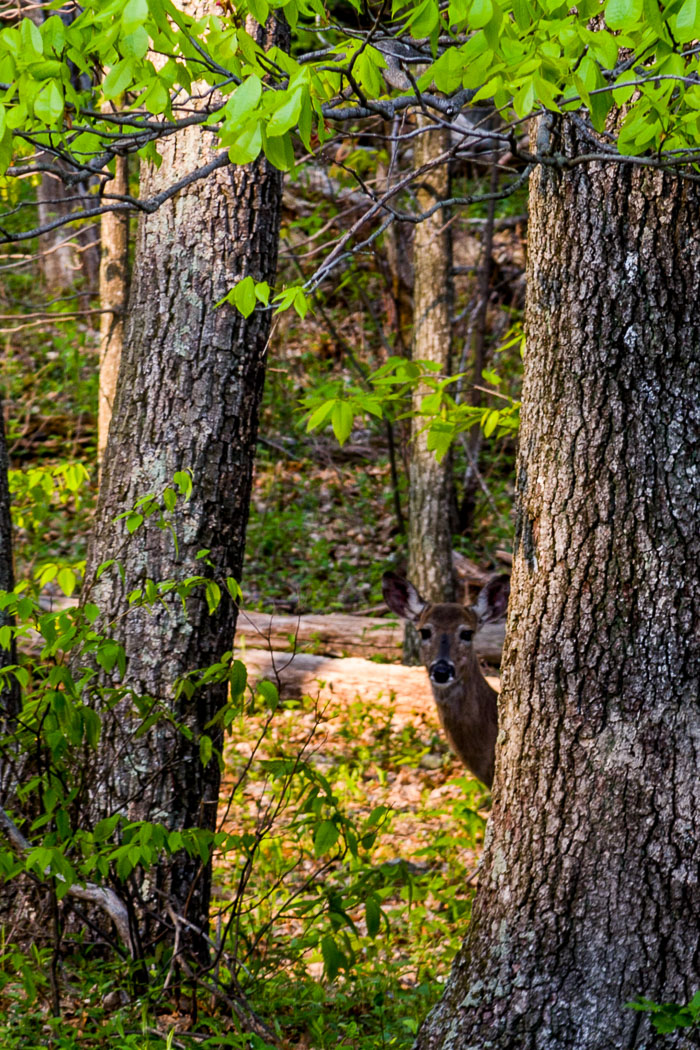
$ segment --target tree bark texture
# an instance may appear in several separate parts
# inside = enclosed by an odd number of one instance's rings
[[[102,311],[100,327],[100,365],[98,403],[98,440],[97,449],[98,465],[103,460],[115,396],[124,335],[124,325],[128,288],[128,234],[129,230],[128,213],[105,213],[101,219],[100,302]],[[116,157],[114,178],[110,185],[110,193],[124,195],[128,194],[128,157]]]
[[[121,703],[114,718],[105,716],[93,802],[96,820],[118,810],[130,818],[164,822],[171,829],[215,826],[220,776],[216,759],[202,766],[198,742],[213,715],[227,702],[227,683],[200,688],[191,700],[173,700],[173,683],[184,673],[207,667],[232,648],[237,612],[222,583],[229,576],[240,580],[270,316],[259,309],[246,320],[230,305],[214,305],[244,276],[275,282],[282,178],[263,158],[246,168],[227,167],[189,186],[154,214],[140,220],[120,372],[87,571],[89,581],[102,561],[116,556],[125,567],[125,582],[113,566],[87,594],[114,623],[114,635],[127,651],[126,683],[137,693],[163,702],[192,733],[191,740],[162,720],[142,738],[133,737],[140,721],[131,707]],[[198,859],[179,854],[159,868],[147,887],[151,906],[163,913],[164,893],[175,910],[199,927],[206,926],[209,898],[209,874]],[[175,518],[179,546],[149,518],[131,537],[115,516],[132,507],[138,498],[172,484],[173,473],[189,469],[195,477],[192,498]],[[145,167],[141,193],[149,198],[180,176],[212,160],[216,154],[201,129],[194,128],[163,141],[161,168]],[[209,575],[221,583],[223,595],[218,611],[210,616],[201,589],[188,598],[186,617],[177,597],[149,609],[128,609],[128,593],[145,579],[186,578],[193,574]],[[275,23],[276,42],[282,43],[283,27]],[[211,566],[195,557],[206,548]]]
[[[412,423],[411,455],[409,476],[408,576],[423,596],[432,602],[451,601],[455,597],[451,555],[452,468],[449,454],[440,463],[428,448],[421,418],[416,416]],[[440,210],[416,226],[414,241],[414,314],[413,359],[438,362],[442,375],[449,374],[451,363],[453,305],[451,268],[452,264],[451,238],[447,211]],[[445,164],[433,169],[423,176],[417,195],[420,211],[426,211],[438,201],[449,196],[449,166]],[[450,147],[449,131],[444,128],[425,132],[416,139],[416,165],[427,163]],[[419,663],[418,648],[413,625],[407,625],[404,653],[408,662]],[[426,389],[419,386],[413,395],[413,411],[417,412]]]
[[[700,527],[700,397],[700,195],[697,186],[637,167],[609,164],[562,171],[542,168],[532,178],[529,236],[527,342],[518,479],[519,504],[513,584],[504,660],[494,806],[471,925],[442,999],[419,1032],[419,1050],[609,1050],[698,1047],[698,1030],[658,1036],[646,1016],[624,1007],[640,994],[658,1002],[687,1002],[700,985],[700,707]],[[557,149],[570,149],[574,132],[566,123],[558,125]]]

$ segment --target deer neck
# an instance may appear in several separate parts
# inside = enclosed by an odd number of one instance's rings
[[[490,788],[493,778],[493,759],[497,729],[497,694],[484,678],[476,660],[468,673],[445,686],[439,687],[433,684],[432,689],[441,723],[453,748],[465,765]]]

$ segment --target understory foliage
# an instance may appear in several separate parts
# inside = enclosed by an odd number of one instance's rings
[[[219,762],[225,778],[216,830],[170,829],[155,821],[131,821],[117,813],[92,825],[88,818],[86,773],[105,723],[118,707],[123,720],[127,687],[105,690],[98,669],[123,671],[123,650],[109,638],[108,626],[97,629],[99,610],[88,601],[46,611],[44,593],[58,582],[67,595],[73,590],[75,570],[44,563],[0,600],[5,613],[12,613],[22,662],[3,671],[23,687],[22,711],[5,721],[1,743],[4,813],[0,869],[3,880],[3,944],[0,953],[3,1046],[196,1045],[275,1046],[280,1038],[309,1035],[314,1046],[407,1045],[435,994],[437,974],[457,947],[457,920],[469,914],[472,875],[485,817],[476,782],[458,777],[445,784],[445,748],[431,729],[422,732],[395,719],[391,701],[366,709],[359,701],[348,711],[312,699],[282,703],[272,682],[250,689],[243,663],[227,652],[218,665],[188,675],[174,689],[191,698],[213,680],[230,682],[229,701],[198,741],[201,762]],[[199,968],[156,937],[147,945],[128,936],[138,925],[139,885],[162,854],[185,850],[205,863],[214,858],[216,893],[210,926],[210,965]],[[204,588],[211,611],[239,591],[233,580],[220,583],[196,574],[180,580],[144,581],[130,593],[132,607],[147,606],[175,591],[185,605],[193,591]],[[162,493],[146,496],[126,515],[127,529],[133,534],[147,518],[173,533],[193,481],[184,471]],[[129,913],[126,929],[116,924],[111,934],[97,934],[86,892],[104,887]],[[129,730],[136,738],[173,714],[153,699],[130,696]],[[31,471],[15,491],[38,485],[45,493],[52,486],[77,483],[81,471],[47,471],[45,488]],[[394,809],[407,771],[422,785],[407,817]],[[158,919],[164,931],[181,920],[166,909]],[[223,751],[213,744],[219,729],[224,731]],[[121,571],[117,560],[99,571]]]

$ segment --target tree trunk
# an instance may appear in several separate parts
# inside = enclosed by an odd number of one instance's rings
[[[101,220],[100,304],[102,311],[100,327],[100,363],[98,409],[98,440],[97,451],[98,465],[103,461],[115,395],[124,334],[124,321],[128,288],[128,213],[104,213]],[[128,194],[128,157],[116,157],[115,177],[110,184],[110,193],[124,195]]]
[[[133,736],[142,719],[123,702],[112,719],[105,715],[93,801],[94,820],[119,811],[132,820],[161,821],[171,829],[215,827],[220,774],[215,757],[204,767],[198,754],[202,732],[218,739],[207,723],[227,701],[227,682],[198,688],[192,699],[174,697],[174,683],[182,675],[211,665],[232,649],[237,610],[223,588],[226,577],[240,578],[271,313],[258,309],[246,320],[231,306],[215,304],[246,274],[273,284],[276,270],[282,177],[262,158],[245,168],[227,167],[189,186],[157,212],[140,220],[119,381],[104,463],[95,527],[88,558],[87,580],[104,560],[117,556],[125,569],[124,581],[113,565],[87,594],[114,623],[114,636],[126,649],[126,682],[137,694],[162,701],[193,735],[191,740],[161,719],[144,737]],[[151,910],[167,916],[166,904],[199,929],[206,929],[210,890],[210,867],[181,852],[162,864],[141,888]],[[149,517],[132,536],[115,516],[132,507],[138,498],[171,485],[175,471],[193,470],[193,497],[175,517],[178,544]],[[143,170],[142,195],[149,198],[182,175],[218,156],[199,128],[190,128],[161,143],[162,167]],[[199,573],[220,581],[225,595],[212,616],[200,588],[187,600],[187,616],[173,595],[149,609],[128,608],[128,593],[145,579],[185,578]],[[270,42],[282,43],[283,26],[274,21]],[[196,558],[201,550],[208,550],[207,562]]]
[[[422,420],[417,416],[412,423],[411,458],[409,473],[408,575],[421,594],[429,601],[450,601],[455,596],[451,557],[452,469],[449,454],[439,463],[433,451],[428,450]],[[452,329],[452,255],[448,212],[440,210],[416,226],[414,241],[414,326],[413,359],[437,362],[443,375],[449,374],[451,363]],[[438,201],[449,196],[449,166],[445,164],[435,168],[424,176],[417,193],[419,209],[426,211]],[[416,140],[416,165],[423,165],[450,147],[449,130],[440,128],[426,132]],[[415,628],[407,623],[404,655],[407,662],[419,663]],[[416,413],[427,391],[420,386],[413,395],[413,409]]]
[[[14,587],[14,575],[11,506],[8,475],[9,461],[5,436],[3,404],[0,400],[0,590],[11,592]],[[18,681],[13,678],[0,687],[0,706],[4,723],[8,716],[11,720],[19,713],[21,701]],[[8,648],[0,646],[0,667],[6,667],[16,663],[16,640],[12,638]],[[13,626],[15,619],[4,610],[0,610],[0,627]],[[4,795],[8,786],[4,782],[4,777],[0,774],[0,790]]]
[[[47,292],[52,296],[58,296],[71,290],[76,283],[80,265],[75,249],[75,234],[67,224],[45,234],[41,239],[40,267]],[[63,182],[54,174],[43,174],[37,189],[38,221],[40,226],[69,214],[71,206],[66,200],[67,192]]]
[[[418,1035],[419,1049],[584,1050],[698,1046],[696,1031],[657,1036],[645,1015],[624,1007],[640,994],[658,1002],[687,1002],[699,985],[700,872],[700,638],[700,556],[698,447],[700,442],[700,194],[696,186],[637,167],[610,163],[562,171],[541,167],[531,183],[527,328],[515,566],[504,665],[494,807],[471,926],[443,996]],[[562,122],[556,150],[572,148],[573,129]]]

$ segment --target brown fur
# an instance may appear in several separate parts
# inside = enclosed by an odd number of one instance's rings
[[[415,624],[420,638],[421,658],[429,673],[433,694],[442,726],[453,749],[465,766],[489,787],[493,784],[495,744],[498,730],[497,694],[484,678],[473,645],[473,637],[482,623],[497,618],[504,612],[507,601],[507,577],[493,577],[486,586],[484,600],[469,608],[453,603],[432,604],[425,601],[411,583],[392,573],[385,573],[383,583],[384,598],[392,611]]]

